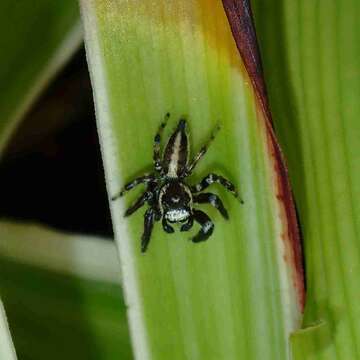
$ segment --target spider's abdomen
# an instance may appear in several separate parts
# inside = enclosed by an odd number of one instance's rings
[[[187,164],[188,154],[188,141],[186,131],[186,123],[183,119],[179,121],[177,128],[174,133],[170,137],[164,152],[163,161],[163,165],[165,174],[170,178],[176,178],[180,176],[183,172]]]

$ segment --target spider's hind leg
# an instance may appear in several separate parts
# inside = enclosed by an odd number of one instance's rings
[[[133,180],[126,184],[120,192],[112,197],[111,200],[113,201],[123,196],[126,192],[131,190],[136,186],[143,183],[148,183],[152,181],[154,181],[155,178],[154,178],[153,174],[146,174]]]
[[[212,143],[220,129],[220,125],[218,123],[216,127],[214,130],[211,135],[209,139],[201,148],[197,154],[196,154],[188,165],[186,169],[186,176],[189,176],[192,172],[195,167],[202,157],[204,156],[208,149],[211,143]]]
[[[161,154],[160,141],[161,143],[161,136],[170,116],[170,113],[166,113],[164,119],[160,125],[156,134],[154,138],[153,151],[153,156],[154,166],[156,171],[161,171],[162,167]]]
[[[201,225],[201,229],[198,233],[198,234],[193,237],[192,240],[195,244],[202,241],[206,241],[212,234],[214,229],[214,225],[210,218],[203,212],[199,210],[194,210],[193,215],[194,213],[194,219]]]
[[[201,193],[199,194],[194,196],[194,199],[193,197],[195,203],[209,203],[217,209],[225,219],[229,219],[228,213],[223,204],[221,200],[217,195],[210,193]]]

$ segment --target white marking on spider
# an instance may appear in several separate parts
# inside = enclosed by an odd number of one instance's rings
[[[158,202],[160,213],[161,211],[161,215],[163,215],[164,211],[162,204],[162,199],[166,191],[169,186],[169,184],[167,184],[160,190]]]
[[[203,229],[206,234],[213,226],[213,223],[209,221],[208,221],[203,225]]]
[[[190,214],[189,213],[187,210],[183,209],[176,209],[166,212],[165,217],[165,218],[171,222],[179,222],[184,220],[188,218]]]
[[[216,199],[217,200],[215,195],[210,195],[209,198],[209,202],[213,205],[217,204],[216,203]]]
[[[178,164],[180,151],[181,139],[182,135],[180,131],[179,131],[174,142],[173,149],[172,147],[172,152],[169,164],[167,176],[171,178],[176,178],[177,176]]]

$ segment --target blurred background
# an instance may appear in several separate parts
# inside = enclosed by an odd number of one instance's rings
[[[57,229],[86,234],[102,235],[111,240],[113,236],[97,133],[91,87],[86,61],[84,48],[82,47],[60,73],[33,106],[16,131],[5,151],[0,166],[0,218],[19,219],[47,224]]]
[[[97,133],[92,93],[84,48],[82,45],[43,91],[19,124],[2,154],[0,165],[0,297],[4,305],[18,359],[34,360],[79,359],[132,359],[124,302],[122,298],[117,252],[113,243],[113,235]]]

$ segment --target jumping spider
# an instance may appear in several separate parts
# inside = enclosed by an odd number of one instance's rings
[[[115,200],[139,184],[146,184],[146,190],[126,211],[124,216],[126,217],[132,214],[146,203],[150,206],[144,214],[144,230],[141,240],[141,252],[145,252],[149,243],[154,222],[162,220],[163,229],[168,233],[173,233],[175,229],[168,223],[182,223],[179,231],[187,231],[192,228],[194,220],[201,225],[200,231],[191,239],[195,243],[207,240],[213,232],[214,225],[210,218],[202,211],[193,208],[193,203],[209,203],[217,209],[225,219],[228,219],[228,213],[219,197],[211,193],[199,193],[215,182],[223,186],[235,196],[240,197],[233,184],[222,176],[211,173],[204,177],[201,182],[194,186],[190,186],[185,183],[185,179],[190,176],[199,161],[204,155],[219,129],[218,125],[208,141],[189,162],[189,146],[186,131],[186,119],[180,119],[175,130],[169,139],[162,156],[160,146],[161,135],[171,114],[167,113],[154,138],[153,152],[154,172],[137,178],[126,184],[122,190],[111,199]]]

